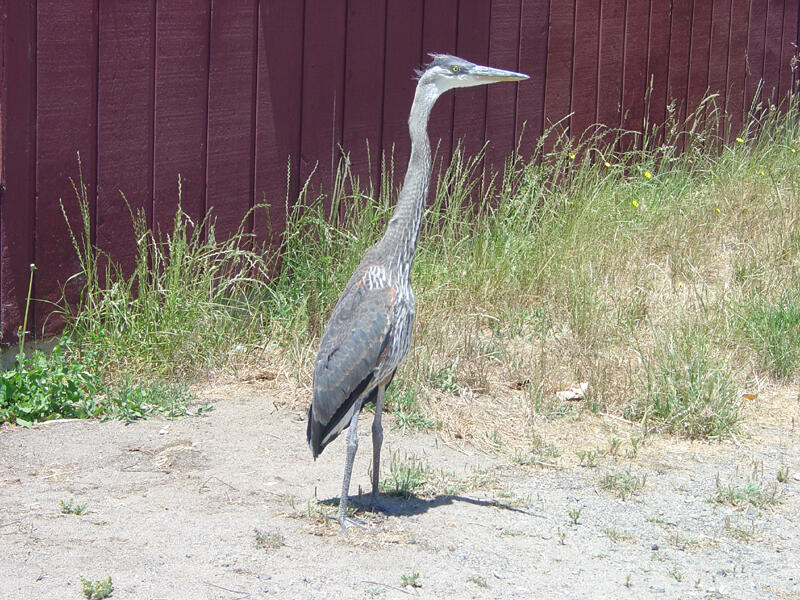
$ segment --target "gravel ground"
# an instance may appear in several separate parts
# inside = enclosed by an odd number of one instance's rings
[[[634,457],[627,441],[615,456],[582,454],[584,467],[575,458],[579,440],[559,458],[525,465],[431,433],[405,434],[387,429],[383,467],[411,454],[450,481],[411,499],[383,498],[389,514],[361,513],[369,528],[344,535],[323,517],[313,498],[329,501],[324,510],[335,511],[344,460],[344,442],[338,440],[314,463],[306,446],[304,410],[275,404],[267,391],[250,390],[231,395],[223,389],[205,391],[216,409],[206,415],[173,421],[154,419],[132,423],[84,421],[53,422],[28,429],[0,427],[0,599],[83,598],[80,576],[93,580],[113,577],[113,599],[406,598],[762,598],[800,599],[800,402],[796,387],[772,391],[748,412],[745,431],[734,441],[695,444],[653,435]],[[364,418],[351,491],[369,490],[370,430]],[[556,427],[581,430],[621,431],[612,419],[588,416]],[[61,501],[87,505],[84,515],[64,514]],[[627,483],[632,488],[623,500],[616,489]],[[788,478],[780,484],[777,471],[788,466]],[[537,426],[545,433],[550,425],[546,420]]]

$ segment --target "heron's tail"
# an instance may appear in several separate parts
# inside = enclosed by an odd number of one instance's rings
[[[323,447],[322,443],[323,431],[323,424],[314,418],[313,409],[313,405],[309,406],[307,432],[307,440],[313,455],[314,459],[316,459],[322,451]]]

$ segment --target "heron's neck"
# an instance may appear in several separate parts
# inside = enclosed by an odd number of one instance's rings
[[[411,151],[408,166],[398,201],[383,238],[380,243],[385,246],[389,256],[398,261],[398,266],[410,269],[415,252],[424,213],[431,171],[431,153],[427,130],[428,119],[432,108],[440,93],[435,85],[420,83],[417,87],[409,118],[409,128],[411,140]]]

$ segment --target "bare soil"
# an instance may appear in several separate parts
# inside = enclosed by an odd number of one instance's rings
[[[368,529],[353,529],[347,537],[319,511],[335,512],[344,461],[344,441],[336,440],[315,463],[305,443],[305,408],[301,402],[277,401],[274,389],[257,385],[205,389],[216,410],[205,415],[172,421],[156,418],[132,423],[85,421],[52,422],[28,430],[5,425],[0,430],[0,599],[82,599],[81,575],[92,580],[113,577],[113,599],[406,598],[759,598],[800,599],[800,407],[797,387],[764,392],[748,408],[743,432],[733,441],[692,443],[654,435],[634,454],[629,439],[633,427],[613,417],[582,416],[573,422],[554,419],[536,421],[536,433],[562,450],[562,456],[522,465],[505,452],[487,452],[441,431],[408,434],[390,430],[392,418],[387,414],[384,469],[388,470],[392,457],[416,456],[450,482],[410,499],[383,497],[390,514],[361,512]],[[364,416],[351,493],[369,492],[369,416]],[[645,485],[624,499],[602,484],[604,476],[627,472]],[[615,455],[586,455],[615,437],[623,441]],[[60,501],[86,504],[84,515],[62,513]],[[777,472],[788,466],[788,481],[778,483]],[[737,493],[761,491],[749,502]],[[405,585],[417,572],[416,586]]]

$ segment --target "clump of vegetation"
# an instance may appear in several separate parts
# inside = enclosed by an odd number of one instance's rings
[[[63,514],[72,514],[77,516],[81,516],[85,513],[87,506],[86,504],[75,503],[73,498],[68,501],[60,500],[60,509]]]
[[[411,454],[405,454],[393,453],[388,474],[380,486],[382,492],[408,499],[415,493],[423,489],[428,481],[431,470],[429,465],[422,460]]]
[[[273,550],[278,549],[285,545],[285,537],[278,530],[268,531],[257,528],[254,528],[255,542],[256,547],[265,550]]]
[[[747,299],[741,326],[750,345],[757,353],[761,367],[775,377],[784,380],[793,376],[800,366],[800,286],[796,285],[790,290],[784,290],[776,300],[771,300],[759,294]]]
[[[81,575],[80,579],[82,586],[83,595],[88,600],[102,600],[111,596],[113,591],[112,579],[110,575],[104,579],[93,581],[85,578]]]
[[[709,344],[704,336],[692,331],[683,334],[678,338],[671,338],[657,351],[654,359],[646,365],[642,378],[643,391],[635,404],[630,407],[629,413],[632,418],[644,420],[668,431],[691,438],[721,437],[735,431],[739,418],[740,398],[731,375],[724,360],[714,358]]]
[[[634,475],[627,471],[623,472],[608,473],[603,476],[600,481],[602,487],[617,494],[623,501],[627,500],[630,496],[639,492],[643,489],[646,481],[646,475]]]

